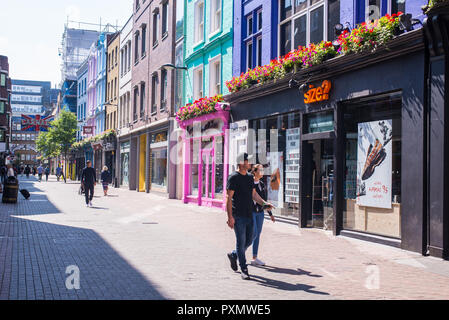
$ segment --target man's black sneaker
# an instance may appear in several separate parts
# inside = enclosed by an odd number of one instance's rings
[[[237,261],[237,257],[234,253],[230,252],[232,253],[228,253],[227,255],[230,261],[230,264],[233,271],[237,271],[238,270]]]
[[[246,269],[247,270],[243,270],[242,269],[241,274],[242,279],[247,280],[251,279],[250,278],[249,273],[248,275],[248,270]]]

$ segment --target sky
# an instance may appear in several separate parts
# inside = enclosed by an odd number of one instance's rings
[[[51,81],[52,87],[59,86],[61,75],[60,69],[61,61],[58,50],[61,46],[62,37],[64,30],[64,24],[69,20],[100,24],[100,18],[102,25],[109,23],[113,25],[123,26],[132,14],[133,0],[19,0],[0,0],[0,55],[8,56],[11,79],[46,81]]]

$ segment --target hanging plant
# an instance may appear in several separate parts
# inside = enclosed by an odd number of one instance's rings
[[[212,113],[217,111],[216,106],[217,102],[221,102],[224,100],[222,95],[217,95],[212,97],[206,97],[196,100],[192,103],[189,103],[184,106],[180,108],[176,114],[176,120],[179,122],[198,117],[203,115]]]

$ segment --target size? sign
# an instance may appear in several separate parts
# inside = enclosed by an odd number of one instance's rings
[[[327,100],[329,99],[329,94],[331,87],[331,82],[328,80],[324,80],[321,85],[322,86],[316,87],[313,86],[315,85],[309,85],[309,89],[304,95],[304,103],[308,104]]]

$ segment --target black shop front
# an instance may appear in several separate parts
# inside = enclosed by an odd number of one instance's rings
[[[423,30],[415,30],[401,35],[375,51],[338,57],[288,76],[283,79],[246,89],[224,97],[231,104],[231,135],[240,128],[249,128],[247,133],[236,137],[230,147],[230,163],[232,155],[244,149],[255,156],[256,162],[264,165],[269,199],[276,207],[274,214],[281,220],[297,224],[300,228],[312,227],[332,230],[334,235],[343,235],[382,243],[425,254],[428,248],[427,199],[427,159],[428,151],[427,140],[428,92],[426,83],[428,68]]]

